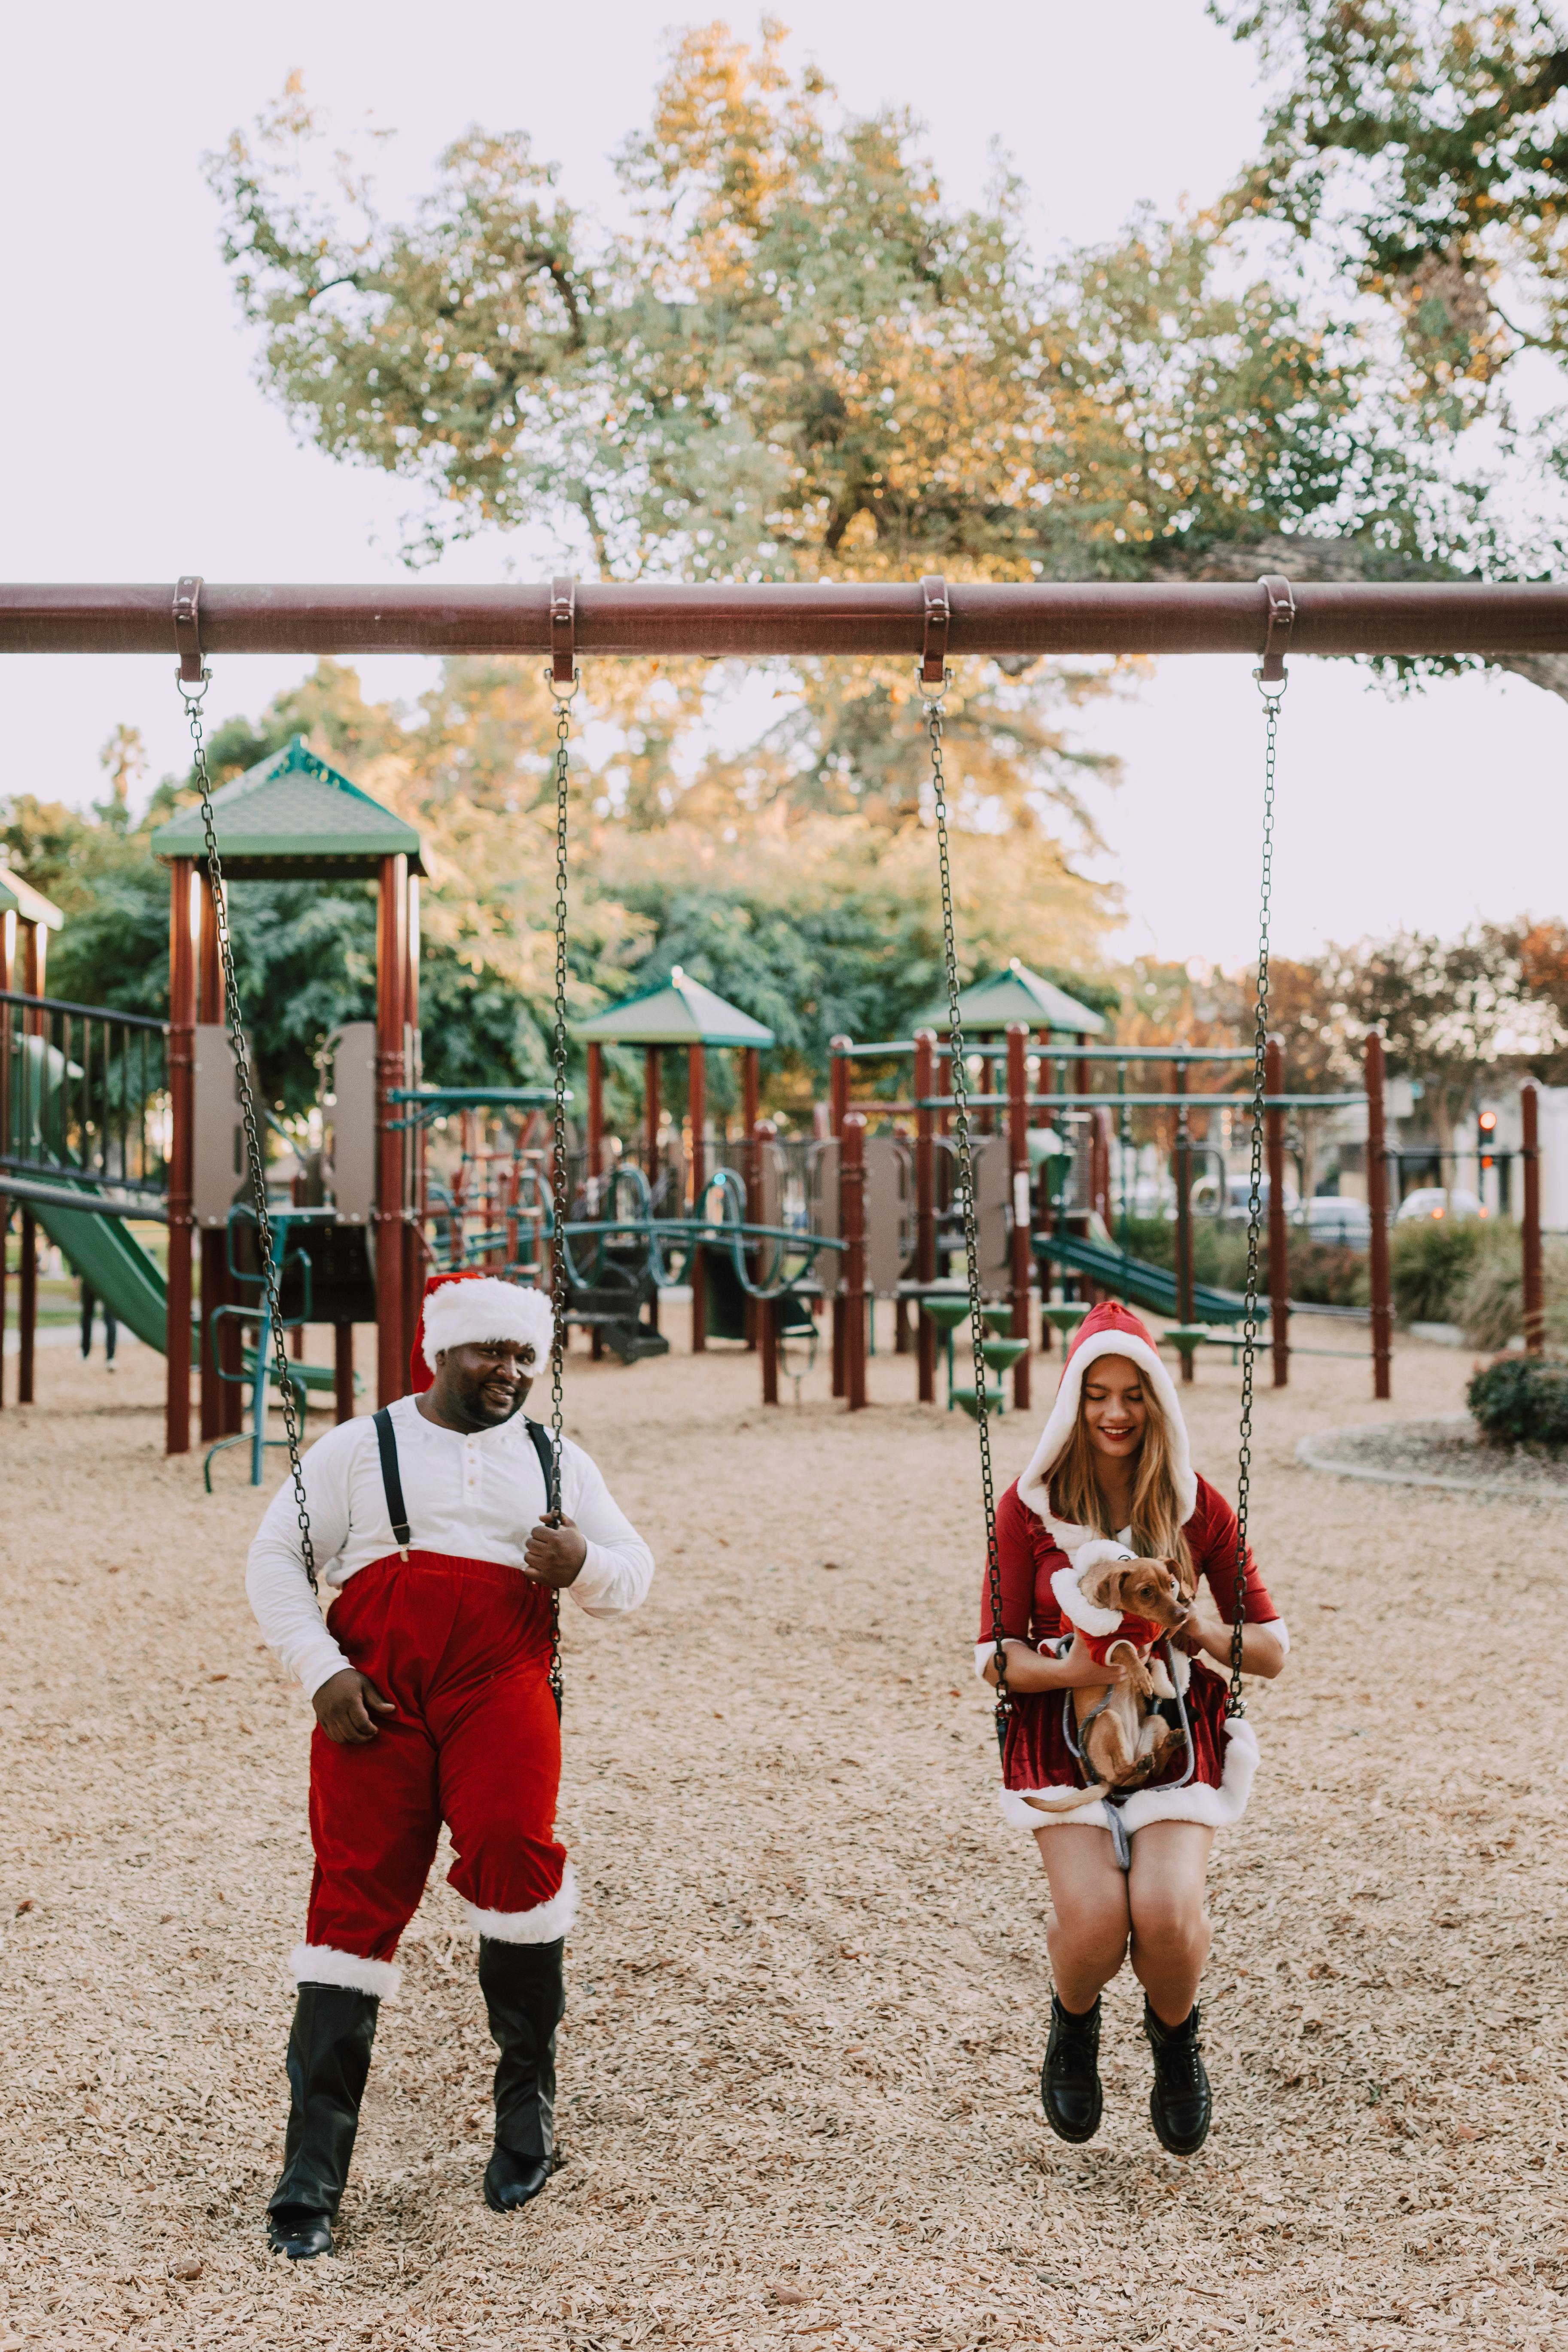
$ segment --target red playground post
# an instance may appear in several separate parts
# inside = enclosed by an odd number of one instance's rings
[[[934,1283],[936,1276],[936,1225],[934,1176],[934,1113],[928,1107],[916,1111],[916,1278],[922,1286]],[[938,1348],[938,1329],[930,1317],[921,1310],[917,1317],[918,1401],[928,1403],[935,1402]],[[934,1032],[927,1029],[916,1032],[914,1091],[917,1105],[928,1104],[936,1091],[936,1043]]]
[[[194,863],[186,857],[171,860],[169,1086],[172,1135],[168,1184],[168,1246],[166,1303],[165,1448],[169,1455],[185,1453],[190,1445],[193,1189],[194,1180],[193,1116],[196,974],[192,924]]]
[[[1538,1086],[1533,1079],[1527,1079],[1521,1088],[1523,1174],[1522,1269],[1523,1334],[1527,1352],[1537,1356],[1544,1352],[1545,1339],[1542,1242]]]
[[[844,1177],[844,1128],[848,1107],[851,1066],[848,1055],[852,1042],[847,1034],[839,1034],[829,1039],[829,1134],[838,1141],[841,1198]],[[834,1293],[831,1308],[831,1352],[832,1394],[836,1399],[846,1395],[846,1306],[845,1259],[841,1257],[838,1281]],[[847,1239],[841,1204],[839,1239]]]
[[[1272,1332],[1273,1385],[1278,1388],[1288,1386],[1289,1296],[1289,1236],[1285,1202],[1285,1114],[1282,1108],[1271,1107],[1266,1111],[1268,1202],[1269,1286]],[[1281,1038],[1270,1036],[1266,1046],[1266,1095],[1274,1098],[1284,1092],[1284,1055]]]
[[[1176,1101],[1174,1157],[1176,1175],[1175,1262],[1178,1323],[1188,1327],[1194,1321],[1194,1303],[1192,1213],[1191,1134],[1187,1104],[1188,1076],[1186,1064],[1177,1061],[1173,1073]],[[1190,1345],[1181,1349],[1181,1380],[1189,1384],[1194,1377],[1194,1352]]]
[[[849,1412],[863,1409],[867,1405],[866,1257],[865,1254],[864,1150],[867,1119],[861,1112],[846,1114],[841,1139],[842,1236],[845,1242],[843,1286],[845,1382]]]
[[[1384,1111],[1384,1065],[1382,1035],[1375,1028],[1368,1032],[1364,1051],[1365,1086],[1367,1106],[1366,1187],[1370,1225],[1370,1272],[1374,1397],[1384,1400],[1391,1396],[1391,1347],[1392,1316],[1389,1253],[1389,1213]]]
[[[1011,1273],[1012,1338],[1028,1340],[1031,1265],[1031,1234],[1026,1056],[1029,1031],[1026,1023],[1012,1023],[1006,1028],[1008,1111],[1012,1192]],[[1026,1412],[1030,1403],[1030,1361],[1027,1345],[1013,1368],[1015,1408]]]
[[[693,1218],[700,1220],[704,1214],[707,1186],[705,1130],[706,1125],[705,1050],[701,1043],[692,1043],[688,1053],[689,1112],[691,1141],[691,1206]],[[691,1313],[691,1352],[706,1351],[706,1266],[703,1246],[700,1241],[693,1248],[690,1264]]]

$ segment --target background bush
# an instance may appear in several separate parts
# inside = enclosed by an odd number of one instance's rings
[[[1504,1230],[1479,1220],[1422,1219],[1394,1224],[1390,1242],[1391,1285],[1394,1311],[1401,1323],[1455,1321],[1460,1298],[1493,1236]]]
[[[1568,1367],[1522,1356],[1495,1361],[1474,1375],[1467,1392],[1469,1408],[1487,1437],[1496,1444],[1534,1443],[1558,1449],[1568,1443]]]

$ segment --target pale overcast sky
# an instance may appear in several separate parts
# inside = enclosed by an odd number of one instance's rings
[[[278,91],[291,68],[345,128],[364,119],[402,134],[382,168],[388,194],[425,185],[434,155],[469,122],[529,129],[576,202],[610,204],[609,155],[645,115],[667,23],[706,20],[615,0],[570,16],[532,0],[473,0],[459,13],[390,0],[277,0],[266,9],[87,3],[72,11],[33,10],[10,20],[0,157],[0,307],[10,341],[0,393],[0,445],[8,449],[5,571],[14,579],[327,580],[392,578],[406,488],[303,449],[255,383],[253,340],[237,320],[199,158]],[[961,10],[916,0],[894,13],[870,0],[804,0],[779,11],[854,108],[901,103],[919,115],[950,189],[979,194],[999,142],[1033,191],[1040,246],[1110,236],[1141,198],[1165,208],[1212,198],[1252,147],[1259,114],[1250,57],[1217,34],[1199,0],[975,0]],[[1402,924],[1451,930],[1478,917],[1562,909],[1568,707],[1515,682],[1459,681],[1396,704],[1345,665],[1300,663],[1287,700],[1276,937],[1288,952]],[[1246,662],[1172,661],[1131,701],[1087,714],[1085,730],[1126,759],[1125,783],[1097,804],[1128,907],[1126,948],[1237,961],[1251,952],[1260,727]],[[157,772],[182,762],[183,731],[168,661],[106,658],[0,661],[0,786],[85,803],[103,789],[96,752],[118,720],[142,728]],[[255,710],[303,665],[236,657],[215,678],[212,714]],[[459,549],[442,567],[454,579],[539,572],[529,550],[492,538]],[[363,663],[371,694],[416,691],[427,665]]]

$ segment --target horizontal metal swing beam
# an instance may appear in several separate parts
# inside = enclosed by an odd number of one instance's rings
[[[574,646],[578,656],[920,656],[926,646],[926,599],[921,584],[721,585],[626,584],[584,581],[576,587]],[[548,584],[500,586],[226,584],[200,583],[199,654],[547,656],[552,646]],[[1268,632],[1269,597],[1261,584],[980,583],[949,583],[948,657],[1263,653]],[[1291,654],[1405,656],[1568,653],[1568,587],[1544,584],[1295,583]],[[0,585],[0,653],[187,655],[190,647],[175,636],[175,583]]]

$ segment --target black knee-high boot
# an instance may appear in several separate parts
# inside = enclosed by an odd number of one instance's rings
[[[484,2179],[485,2200],[496,2211],[510,2210],[540,2194],[554,2167],[555,2031],[563,2011],[563,1938],[548,1944],[519,1944],[480,1937],[479,1970],[491,2035],[500,2053],[494,2079],[496,2115],[495,2146]]]
[[[297,2261],[333,2252],[332,2231],[353,2152],[379,2009],[379,1998],[353,1988],[301,1983],[286,2056],[290,2095],[284,2167],[268,2207],[269,2247]]]

